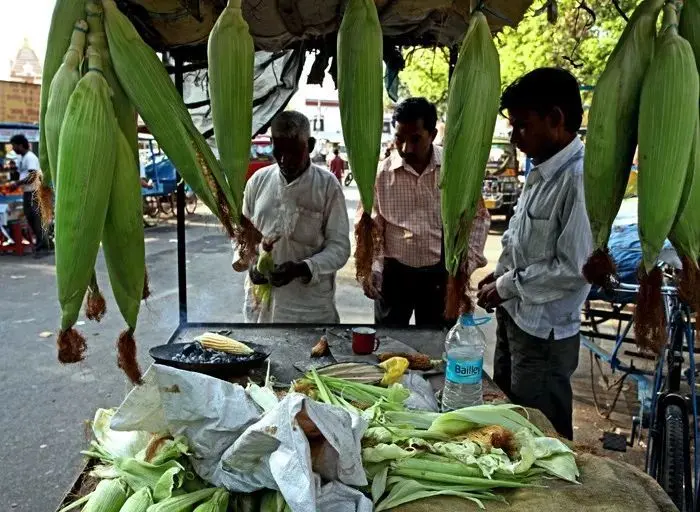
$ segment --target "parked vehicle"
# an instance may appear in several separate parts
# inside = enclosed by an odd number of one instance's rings
[[[250,160],[246,177],[246,181],[258,170],[274,163],[273,149],[271,137],[266,135],[259,135],[252,140],[250,155]]]
[[[494,138],[486,168],[482,192],[485,204],[492,215],[505,215],[507,219],[511,217],[522,189],[522,183],[519,178],[520,174],[519,164],[516,147],[507,138]]]

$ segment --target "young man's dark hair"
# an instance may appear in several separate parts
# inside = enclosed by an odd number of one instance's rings
[[[333,151],[333,154],[337,156],[339,155],[339,151],[336,147]]]
[[[24,148],[25,149],[29,149],[29,143],[27,138],[22,134],[15,134],[10,140],[10,144],[15,145],[17,145]]]
[[[436,129],[437,121],[437,113],[435,105],[430,102],[424,97],[416,97],[414,98],[409,98],[399,103],[395,108],[392,118],[392,125],[394,126],[398,123],[402,123],[415,122],[419,120],[423,120],[423,126],[428,132],[432,132]]]
[[[566,70],[558,68],[539,68],[521,77],[506,88],[501,97],[501,111],[510,111],[514,109],[533,110],[543,117],[550,114],[557,108],[563,113],[566,128],[569,132],[576,133],[582,124],[583,110],[578,82],[574,76]]]

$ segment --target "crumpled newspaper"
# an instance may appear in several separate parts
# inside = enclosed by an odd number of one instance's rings
[[[348,485],[361,486],[367,483],[361,460],[361,438],[367,426],[365,419],[341,409],[316,402],[303,395],[292,392],[265,414],[243,387],[204,375],[154,364],[144,376],[144,383],[130,392],[112,419],[112,430],[145,430],[151,432],[169,432],[173,435],[183,435],[188,439],[192,453],[191,462],[199,475],[214,485],[225,487],[233,492],[247,492],[267,488],[280,491],[293,512],[371,512],[372,501]],[[313,442],[313,470],[312,465],[312,447],[297,418],[302,411],[319,432],[318,442]]]

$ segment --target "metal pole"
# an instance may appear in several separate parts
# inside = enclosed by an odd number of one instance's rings
[[[177,216],[177,253],[178,285],[179,307],[179,321],[180,327],[186,326],[188,319],[187,296],[186,255],[185,212],[185,191],[184,182],[181,178],[179,172],[176,172],[177,188],[176,196],[177,200],[176,212]],[[174,75],[176,88],[180,95],[183,96],[184,84],[184,78],[183,65],[182,61],[179,57],[175,57]]]
[[[454,70],[456,66],[457,61],[459,52],[459,46],[451,46],[449,49],[449,54],[448,77],[448,86],[451,82]]]

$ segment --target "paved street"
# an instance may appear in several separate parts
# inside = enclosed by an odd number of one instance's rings
[[[80,451],[86,444],[84,421],[91,418],[96,408],[118,405],[128,388],[122,373],[116,366],[115,339],[124,326],[110,292],[104,262],[100,256],[97,266],[98,279],[105,291],[109,312],[100,325],[86,322],[78,327],[87,336],[89,357],[80,365],[62,366],[56,360],[54,332],[59,324],[59,311],[55,288],[55,270],[53,256],[38,261],[28,257],[1,256],[0,262],[0,342],[4,346],[0,363],[0,493],[3,511],[53,512],[80,469]],[[233,273],[230,266],[232,255],[229,242],[211,215],[188,216],[187,235],[188,288],[190,321],[241,322],[243,276]],[[148,347],[164,343],[178,322],[175,225],[173,221],[160,220],[158,226],[146,231],[147,259],[152,295],[142,310],[136,335],[142,366],[149,364]],[[581,364],[575,378],[577,439],[597,446],[601,428],[610,428],[611,423],[599,419],[592,407],[588,356],[582,351]],[[350,324],[372,322],[372,306],[354,283],[353,261],[339,274],[337,300],[342,322]],[[503,220],[494,220],[485,255],[493,266],[500,252],[500,235],[504,228]],[[495,324],[491,322],[485,326],[488,343],[485,358],[486,371],[491,372]],[[360,196],[354,185],[345,189],[349,216],[353,218]],[[617,419],[622,427],[629,424],[625,408],[632,410],[624,397],[618,408],[624,412]],[[428,347],[415,347],[438,356],[442,337],[436,336],[435,345]],[[474,279],[475,284],[487,270],[483,268]]]

